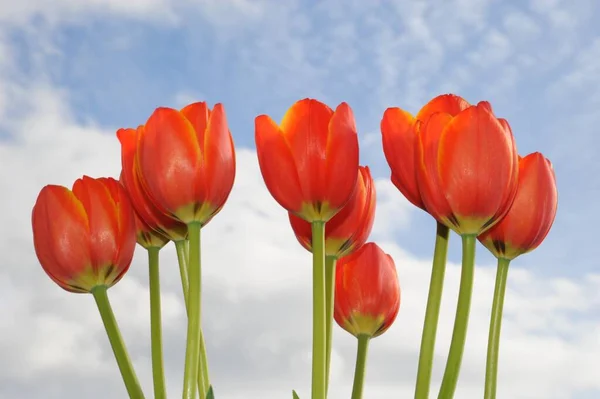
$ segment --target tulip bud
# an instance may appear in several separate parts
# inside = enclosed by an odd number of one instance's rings
[[[394,321],[399,310],[400,302],[400,290],[398,278],[394,262],[390,256],[386,254],[374,243],[367,243],[351,255],[338,259],[336,273],[334,311],[334,318],[339,325],[354,336],[365,335],[371,337],[376,337],[384,333]]]
[[[255,121],[255,138],[260,169],[268,189],[276,201],[288,211],[309,222],[330,220],[348,201],[356,186],[358,170],[358,141],[353,113],[347,103],[341,103],[334,112],[326,105],[313,99],[305,99],[295,103],[287,112],[279,126],[269,117],[265,115],[258,116]]]
[[[375,215],[376,194],[375,187],[369,168],[360,166],[356,188],[347,204],[334,216],[327,222],[325,230],[325,247],[326,255],[338,258],[348,255],[358,249],[365,243],[372,229]],[[290,222],[296,236],[301,245],[309,251],[312,251],[312,231],[310,223],[289,212]]]
[[[513,203],[505,217],[498,223],[478,237],[481,243],[497,257],[511,260],[538,247],[547,235],[554,221],[557,209],[557,190],[555,176],[551,162],[539,153],[533,153],[519,160],[519,175],[517,192]]]
[[[136,242],[134,212],[127,193],[117,181],[111,178],[103,178],[95,179],[85,176],[74,183],[72,191],[64,187],[51,185],[45,186],[41,191],[32,212],[32,223],[35,252],[43,269],[54,282],[67,291],[80,293],[91,292],[94,287],[101,286],[110,287],[120,280],[128,269],[132,260]]]

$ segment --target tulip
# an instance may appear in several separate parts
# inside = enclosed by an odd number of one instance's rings
[[[451,94],[446,94],[435,97],[422,108],[415,117],[400,108],[389,108],[385,111],[381,124],[381,128],[384,152],[392,173],[391,178],[392,182],[411,203],[420,208],[426,210],[423,202],[417,181],[416,162],[417,128],[422,122],[427,122],[432,115],[440,112],[455,116],[471,105],[461,97]],[[447,253],[449,233],[449,228],[438,222],[436,232],[435,246],[429,292],[422,334],[415,395],[415,399],[428,399],[429,391],[433,361],[437,328],[442,295]]]
[[[154,205],[165,214],[187,225],[190,245],[188,267],[189,279],[189,289],[184,285],[184,294],[187,298],[188,325],[184,377],[184,397],[194,399],[197,393],[195,378],[200,372],[204,377],[199,386],[200,398],[205,398],[209,385],[205,351],[200,319],[201,303],[200,231],[223,207],[231,191],[235,176],[235,156],[233,140],[229,131],[223,106],[217,103],[212,112],[203,101],[188,105],[180,111],[165,107],[156,109],[146,123],[143,129],[139,130],[135,164],[141,185]],[[180,266],[184,263],[180,255]]]
[[[39,194],[32,213],[33,240],[36,254],[41,265],[50,278],[62,288],[70,292],[93,294],[130,398],[143,399],[143,394],[123,341],[107,295],[107,290],[119,281],[129,269],[135,249],[136,239],[135,214],[127,193],[117,181],[111,178],[103,178],[95,179],[84,176],[74,183],[72,190],[62,186],[50,185],[44,187]]]
[[[140,126],[136,129],[118,129],[117,136],[121,144],[122,171],[120,181],[126,189],[132,202],[134,208],[140,220],[138,224],[138,243],[144,247],[143,243],[150,238],[163,237],[170,239],[177,243],[186,239],[187,235],[187,226],[183,223],[171,217],[167,216],[166,211],[161,211],[144,190],[136,167],[137,161],[136,156],[138,140],[144,130],[144,126]],[[156,231],[157,235],[153,237],[148,236],[151,231]],[[156,243],[160,243],[159,239]]]
[[[510,262],[517,257],[533,250],[539,246],[547,235],[554,221],[557,209],[557,190],[555,176],[552,165],[541,153],[534,153],[519,159],[519,176],[517,192],[513,203],[508,212],[501,221],[478,237],[481,243],[498,259],[496,279],[488,341],[484,399],[495,399],[498,366],[499,348],[504,299]]]
[[[553,224],[557,209],[557,191],[554,171],[551,163],[539,153],[533,153],[519,160],[519,175],[517,192],[513,203],[508,212],[500,222],[479,236],[479,240],[495,257],[510,260],[533,250],[539,246],[545,238]]]
[[[326,274],[325,278],[326,294],[326,344],[327,348],[326,359],[326,385],[328,385],[332,344],[333,307],[335,286],[335,272],[337,259],[353,252],[365,243],[372,229],[375,213],[376,195],[375,186],[368,167],[359,166],[359,174],[356,188],[347,204],[334,216],[326,223],[325,240],[325,252],[326,258],[325,262]],[[312,229],[310,223],[289,212],[290,223],[298,240],[307,250],[312,251]]]
[[[318,221],[328,221],[346,204],[355,188],[358,171],[358,140],[352,109],[345,103],[340,103],[335,112],[326,105],[316,100],[305,99],[295,103],[286,113],[279,127],[268,115],[257,116],[255,123],[255,138],[260,169],[268,189],[277,202],[288,211],[309,222]]]
[[[338,258],[348,255],[363,245],[366,241],[372,229],[375,215],[376,194],[374,182],[368,167],[360,166],[356,188],[350,199],[342,209],[326,223],[325,240],[325,256]],[[309,251],[312,251],[312,232],[310,223],[290,212],[289,217],[292,228],[300,244]]]
[[[121,279],[130,266],[133,256],[136,242],[134,212],[127,194],[118,182],[111,178],[94,179],[86,176],[76,181],[72,190],[60,186],[48,185],[42,189],[33,208],[32,221],[35,251],[42,267],[51,279],[68,292],[89,293],[97,286],[111,287]]]
[[[267,187],[274,199],[289,212],[311,223],[311,246],[313,254],[313,319],[312,398],[325,399],[327,390],[327,333],[325,235],[325,224],[345,206],[356,188],[358,173],[358,141],[352,109],[344,102],[334,111],[323,103],[310,99],[305,99],[295,103],[286,113],[279,127],[269,116],[261,115],[255,119],[255,138],[260,169]]]
[[[506,120],[496,118],[489,103],[481,102],[463,110],[455,116],[444,112],[434,114],[425,122],[417,125],[417,181],[425,209],[439,221],[462,236],[463,251],[460,289],[452,341],[438,398],[453,398],[458,379],[467,331],[473,281],[476,236],[490,228],[506,214],[516,194],[518,175],[518,157],[512,132]]]
[[[334,317],[336,321],[340,326],[358,339],[358,349],[352,399],[357,399],[362,397],[368,346],[370,339],[383,334],[395,320],[399,310],[400,302],[400,288],[394,260],[373,243],[367,243],[355,252],[339,260],[336,275],[336,285]]]
[[[188,105],[180,111],[169,108],[157,108],[149,118],[144,128],[138,130],[138,140],[136,156],[136,166],[142,186],[156,206],[170,216],[185,224],[197,222],[204,226],[222,208],[230,193],[234,182],[235,172],[235,156],[233,140],[228,128],[225,112],[222,104],[216,104],[212,112],[203,101]]]
[[[417,180],[422,199],[428,212],[432,214],[436,219],[461,235],[478,235],[495,224],[505,215],[513,201],[516,192],[518,176],[518,157],[512,132],[507,122],[494,116],[490,104],[486,102],[481,102],[477,105],[466,108],[455,116],[442,112],[432,115],[426,123],[419,123],[417,145]]]

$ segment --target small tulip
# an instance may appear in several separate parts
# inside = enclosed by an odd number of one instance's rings
[[[393,183],[410,202],[420,208],[425,209],[417,183],[415,158],[417,137],[417,133],[415,129],[417,121],[425,122],[435,113],[442,112],[454,116],[471,105],[458,95],[446,94],[436,97],[424,106],[414,118],[409,112],[396,107],[386,109],[381,122],[381,129],[384,153],[391,170],[391,179]]]
[[[221,210],[231,191],[235,176],[235,154],[232,136],[229,131],[223,106],[217,103],[212,112],[203,101],[188,105],[180,111],[169,108],[157,108],[147,121],[144,128],[139,131],[136,158],[136,166],[142,187],[157,207],[171,217],[185,224],[196,222],[204,225]]]
[[[267,187],[277,202],[288,211],[309,222],[318,221],[328,221],[347,203],[356,186],[358,171],[358,140],[352,109],[345,103],[340,103],[335,112],[326,105],[313,99],[305,99],[295,103],[286,113],[279,127],[268,115],[258,116],[255,121],[255,138],[260,168]]]
[[[334,318],[339,325],[354,336],[365,335],[371,337],[376,337],[384,333],[394,321],[398,313],[400,304],[400,290],[398,278],[394,262],[390,256],[386,254],[374,243],[367,243],[355,252],[337,261]]]
[[[94,287],[99,286],[111,287],[120,280],[128,269],[133,257],[136,241],[135,214],[129,198],[123,187],[113,178],[103,178],[95,179],[85,176],[74,183],[72,191],[62,186],[48,185],[41,190],[32,213],[32,223],[35,252],[43,269],[54,282],[67,291],[81,293],[91,292]]]
[[[338,258],[348,255],[363,245],[367,240],[373,226],[375,213],[376,195],[375,186],[368,167],[360,166],[356,188],[347,204],[334,216],[327,222],[325,232],[325,248],[326,256],[331,256]],[[301,245],[309,251],[312,251],[312,231],[310,223],[289,212],[290,222],[296,236]]]
[[[519,160],[519,175],[517,192],[513,203],[507,214],[501,221],[478,237],[481,243],[497,257],[511,260],[538,247],[546,237],[554,221],[557,209],[557,190],[555,176],[551,162],[539,153],[533,153]]]
[[[145,248],[149,246],[157,246],[166,238],[176,241],[184,240],[187,235],[187,226],[173,218],[168,216],[155,205],[150,199],[142,187],[136,167],[136,152],[138,141],[138,136],[145,126],[140,126],[136,129],[118,129],[117,136],[121,144],[122,164],[122,169],[120,181],[127,191],[131,200],[136,213],[136,220],[138,243]]]
[[[422,199],[428,212],[440,222],[462,235],[479,235],[499,221],[510,208],[516,192],[518,177],[518,158],[515,141],[507,121],[495,118],[489,103],[481,101],[478,105],[469,107],[454,116],[448,113],[435,113],[424,123],[419,123],[417,145],[417,180]]]

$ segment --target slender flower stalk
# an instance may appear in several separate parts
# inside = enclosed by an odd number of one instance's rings
[[[366,334],[360,334],[358,337],[358,342],[357,357],[356,361],[354,378],[353,387],[351,399],[362,399],[363,389],[366,372],[366,367],[368,352],[368,347],[371,337]]]
[[[144,395],[133,367],[123,340],[115,317],[107,295],[107,287],[103,285],[98,285],[92,289],[92,293],[96,302],[100,314],[103,322],[125,385],[130,398],[135,399],[144,399]]]
[[[189,241],[185,240],[176,242],[175,243],[182,283],[182,287],[186,312],[189,318],[189,305],[188,301],[189,293],[188,270]],[[202,328],[200,330],[200,368],[197,379],[198,387],[203,386],[205,390],[208,390],[210,383],[208,369],[208,365],[206,349]]]
[[[329,385],[330,365],[332,346],[333,315],[334,311],[335,283],[335,274],[337,258],[336,256],[326,256],[325,261],[325,279],[326,299],[325,297],[326,305],[326,353],[326,393]]]
[[[457,308],[452,338],[448,357],[438,399],[450,399],[454,397],[459,375],[466,338],[470,309],[475,261],[475,253],[476,235],[462,235],[462,261],[461,278]]]
[[[502,258],[498,258],[497,271],[490,324],[488,343],[486,366],[485,383],[484,399],[496,399],[496,390],[499,350],[500,339],[503,308],[507,279],[510,260]]]
[[[327,349],[326,330],[326,290],[325,243],[325,223],[321,221],[314,221],[312,225],[313,272],[313,342],[312,365],[312,399],[326,399],[326,353]]]
[[[188,231],[190,243],[190,253],[188,267],[189,280],[188,307],[188,320],[187,339],[185,359],[183,399],[196,399],[196,380],[199,370],[200,339],[201,317],[201,274],[200,251],[200,238],[201,224],[197,222],[188,223]],[[203,383],[198,389],[200,393],[200,398],[206,398],[206,391]]]
[[[166,393],[163,358],[162,332],[161,315],[160,280],[159,279],[159,254],[160,248],[156,247],[150,247],[147,249],[149,260],[149,280],[150,302],[151,341],[152,368],[154,387],[154,394],[156,399],[166,399]]]
[[[423,330],[421,343],[415,394],[415,399],[428,399],[429,395],[431,377],[437,329],[442,295],[446,264],[449,234],[449,228],[438,222],[437,227],[433,264]]]

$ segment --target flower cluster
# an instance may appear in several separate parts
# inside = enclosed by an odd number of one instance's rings
[[[201,101],[180,109],[158,107],[143,125],[116,131],[122,148],[120,179],[86,177],[77,180],[71,189],[50,185],[42,188],[32,212],[34,248],[42,268],[54,282],[67,291],[93,294],[130,398],[145,398],[121,337],[106,291],[122,278],[131,264],[136,242],[147,251],[150,292],[152,363],[155,398],[166,398],[160,313],[159,251],[172,241],[177,251],[184,300],[188,317],[183,389],[183,399],[214,398],[201,322],[201,230],[223,209],[234,184],[236,168],[235,149],[223,106],[217,103],[212,110]],[[494,295],[486,369],[485,398],[495,398],[500,329],[508,266],[513,259],[538,247],[550,231],[557,209],[557,188],[551,163],[537,152],[520,158],[509,122],[496,117],[488,101],[472,105],[459,96],[448,94],[431,99],[415,116],[399,108],[387,108],[380,123],[384,153],[391,170],[391,181],[410,202],[430,214],[437,224],[431,283],[426,311],[414,398],[428,398],[450,229],[462,237],[463,253],[460,292],[452,340],[438,399],[454,398],[466,338],[474,274],[476,240],[480,241],[498,260],[498,276]],[[358,349],[352,399],[362,398],[369,341],[389,330],[399,311],[402,297],[395,261],[374,242],[367,242],[376,216],[376,189],[368,166],[360,166],[358,136],[351,106],[342,102],[335,110],[314,99],[303,99],[290,106],[279,124],[265,114],[255,119],[256,152],[264,182],[275,201],[288,212],[290,227],[300,244],[313,255],[313,314],[312,399],[326,399],[328,391],[333,322],[357,338]]]

